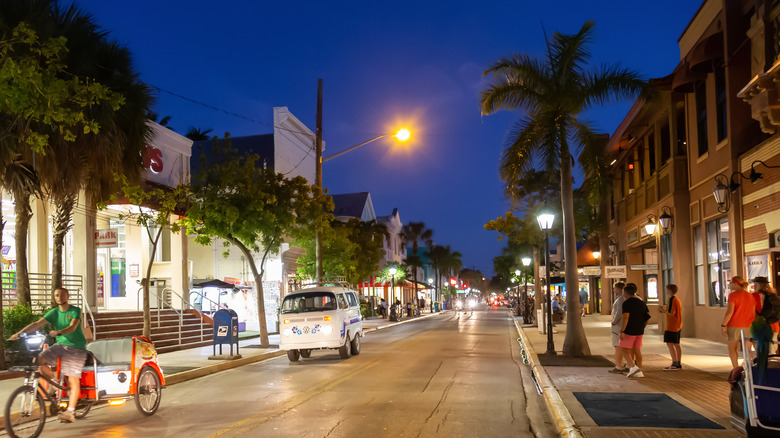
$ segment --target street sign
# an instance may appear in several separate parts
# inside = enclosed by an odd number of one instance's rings
[[[622,278],[626,278],[627,274],[626,265],[620,266],[604,266],[604,278],[615,278],[619,279]]]
[[[641,264],[637,265],[631,265],[631,270],[638,271],[657,271],[658,269],[658,265],[656,264]]]
[[[600,276],[601,274],[601,267],[599,266],[583,266],[582,269],[582,275],[589,276]]]
[[[114,229],[101,229],[94,232],[95,242],[95,246],[99,248],[112,247],[118,247],[118,230]]]

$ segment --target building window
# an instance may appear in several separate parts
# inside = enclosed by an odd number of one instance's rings
[[[730,292],[728,279],[731,279],[730,262],[729,233],[728,218],[717,219],[706,224],[707,244],[707,253],[710,299],[710,306],[717,306],[722,307],[726,305],[726,298]]]
[[[671,157],[671,142],[669,124],[667,123],[662,126],[660,131],[661,141],[661,165],[665,164]]]
[[[701,230],[702,226],[697,226],[693,228],[694,246],[694,260],[696,299],[696,305],[705,305],[706,289],[706,278],[704,268],[704,259],[703,254],[704,250]]]
[[[725,67],[722,60],[717,63],[715,69],[716,103],[717,130],[718,142],[723,141],[727,135],[727,109],[726,105],[727,95],[726,88]]]
[[[657,270],[655,273],[645,273],[645,281],[646,303],[653,303],[657,304],[659,296],[658,291]],[[653,265],[658,265],[658,252],[656,248],[644,248],[643,253],[643,260],[644,264]]]
[[[649,169],[649,174],[652,175],[656,170],[656,158],[655,139],[654,135],[651,134],[648,139],[648,143],[649,153],[648,157]]]
[[[662,234],[660,239],[661,255],[661,264],[662,284],[664,295],[664,303],[666,300],[665,289],[667,285],[674,283],[673,260],[671,234]]]
[[[696,116],[698,143],[698,156],[701,156],[708,152],[707,131],[707,119],[706,96],[706,81],[697,81],[695,88],[696,112]]]

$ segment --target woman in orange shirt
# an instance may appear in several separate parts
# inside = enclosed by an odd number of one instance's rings
[[[672,362],[670,366],[664,368],[664,370],[677,370],[682,369],[681,362],[681,353],[680,336],[682,324],[681,301],[675,296],[679,288],[674,284],[667,284],[666,289],[669,296],[668,306],[662,306],[660,309],[661,313],[667,313],[666,326],[664,334],[664,341],[667,345],[671,356]]]
[[[731,279],[730,286],[731,293],[728,296],[728,306],[721,325],[723,335],[728,337],[728,349],[729,355],[733,368],[738,367],[738,359],[737,348],[741,338],[741,334],[744,333],[746,338],[750,338],[750,332],[749,328],[756,316],[755,307],[755,301],[752,295],[746,289],[748,283],[742,276],[735,276]]]

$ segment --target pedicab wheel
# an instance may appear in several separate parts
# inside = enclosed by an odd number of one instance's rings
[[[355,356],[360,354],[360,338],[359,334],[356,334],[351,342],[351,353],[354,357]]]
[[[288,358],[290,362],[297,362],[300,356],[300,354],[299,350],[298,350],[292,349],[294,350],[288,350],[287,353]]]
[[[90,410],[92,406],[92,402],[79,402],[76,407],[74,414],[74,415],[76,419],[81,419],[85,417],[88,413]]]
[[[300,351],[300,356],[304,358],[309,358],[311,354],[312,349],[303,349],[301,350]]]
[[[150,367],[146,365],[139,374],[136,394],[135,397],[136,406],[142,414],[149,416],[155,413],[159,406],[161,398],[161,386],[159,377],[156,371]]]
[[[46,407],[43,398],[40,394],[33,393],[33,388],[29,386],[23,386],[14,390],[9,398],[4,411],[4,423],[6,432],[13,438],[34,438],[39,436],[45,424],[46,416]]]
[[[344,345],[339,348],[339,354],[342,359],[346,359],[350,357],[351,353],[351,343],[348,336],[347,337],[344,344]]]

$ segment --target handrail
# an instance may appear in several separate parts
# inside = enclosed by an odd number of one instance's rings
[[[178,330],[179,339],[178,344],[182,345],[184,310],[190,308],[189,299],[185,301],[183,296],[172,288],[170,287],[164,287],[161,292],[162,297],[155,291],[150,288],[150,299],[152,293],[159,300],[160,304],[157,308],[158,327],[160,327],[161,322],[160,310],[167,305],[164,300],[167,291],[180,299],[182,304],[180,310],[171,305],[169,307],[176,312],[179,317],[179,325]],[[198,312],[201,322],[200,326],[202,342],[205,338],[204,326],[202,317],[203,313],[197,309],[192,309]],[[143,287],[138,289],[137,298],[137,310],[140,310],[140,297],[142,294]],[[227,309],[227,306],[218,303],[214,303],[219,307]],[[212,302],[214,301],[207,297],[202,297]],[[194,293],[199,293],[191,291],[188,298]]]
[[[223,309],[228,309],[228,307],[205,296],[205,294],[199,291],[191,290],[188,296],[188,299],[186,303],[187,307],[190,307],[190,299],[192,294],[200,295],[203,299],[207,300],[219,307]],[[199,313],[201,317],[201,322],[202,322],[202,316],[203,314],[202,309],[202,305],[203,301],[201,301],[201,309],[192,309]],[[201,342],[204,338],[204,325],[203,323],[200,324],[201,328]]]
[[[83,288],[78,288],[79,295],[82,299],[83,304],[86,309],[89,316],[92,322],[92,330],[93,340],[96,339],[97,334],[97,330],[96,325],[94,318],[93,313],[86,297],[84,294]]]

